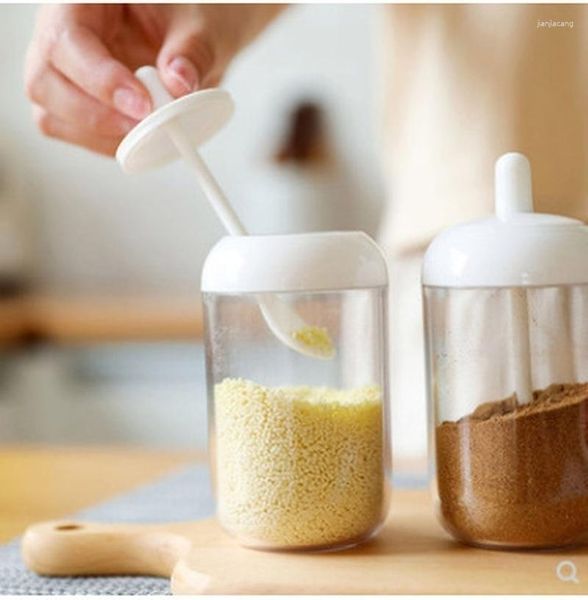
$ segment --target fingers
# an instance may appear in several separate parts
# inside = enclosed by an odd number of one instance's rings
[[[160,75],[169,91],[176,97],[205,87],[217,84],[226,68],[237,52],[259,34],[267,24],[283,10],[285,5],[204,3],[196,5],[174,5],[171,18],[157,60],[157,65]]]
[[[147,91],[128,68],[114,58],[96,34],[87,27],[75,24],[71,24],[60,33],[55,43],[51,46],[49,60],[53,67],[90,96],[133,119],[139,120],[147,116],[151,109],[151,102]]]
[[[152,110],[148,92],[125,64],[114,57],[110,47],[118,49],[117,57],[125,55],[116,44],[116,26],[124,27],[126,17],[122,8],[112,11],[105,5],[57,5],[43,7],[27,57],[25,78],[27,93],[35,105],[35,121],[45,134],[106,154],[113,154],[123,135]],[[157,9],[162,33],[156,65],[167,88],[176,97],[217,83],[234,51],[227,40],[232,41],[240,27],[229,27],[224,35],[218,34],[226,29],[227,11],[205,10],[199,5],[175,5]],[[241,25],[242,17],[235,13],[235,23]],[[152,53],[156,46],[151,42]]]
[[[207,40],[206,36],[196,22],[174,23],[170,28],[157,59],[157,65],[161,78],[172,95],[178,97],[199,89],[213,67],[214,57],[212,46]]]
[[[38,128],[46,135],[55,138],[84,147],[98,153],[110,156],[114,155],[120,141],[120,136],[104,136],[82,130],[78,127],[60,119],[38,106],[33,106],[33,116]]]
[[[122,136],[135,126],[137,122],[124,116],[119,112],[93,98],[74,85],[52,67],[48,66],[39,73],[32,81],[28,91],[30,99],[36,104],[43,107],[46,112],[56,118],[80,129],[89,134],[93,133],[102,136]]]
[[[123,136],[143,117],[151,111],[148,93],[127,67],[113,58],[106,47],[92,30],[75,21],[75,6],[45,6],[40,10],[36,29],[27,54],[25,69],[25,82],[27,94],[35,105],[34,118],[42,132],[49,136],[80,145],[97,152],[112,155]],[[93,11],[94,18],[100,16]]]

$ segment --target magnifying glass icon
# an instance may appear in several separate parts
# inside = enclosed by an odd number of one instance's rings
[[[556,567],[556,574],[559,579],[563,582],[572,582],[578,584],[580,583],[578,576],[578,571],[576,566],[574,562],[570,560],[563,560],[558,563]]]

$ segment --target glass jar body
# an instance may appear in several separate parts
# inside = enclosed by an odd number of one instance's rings
[[[557,287],[458,289],[424,286],[424,298],[430,419],[429,423],[430,443],[435,465],[434,494],[441,523],[455,538],[476,545],[510,548],[554,547],[577,543],[588,531],[588,318],[588,285]]]
[[[303,356],[282,344],[266,326],[255,294],[204,294],[210,451],[218,517],[224,528],[246,546],[271,549],[331,549],[353,545],[373,536],[382,523],[388,508],[389,416],[387,396],[385,288],[327,292],[278,294],[307,322],[327,328],[336,348],[335,358],[324,360]]]

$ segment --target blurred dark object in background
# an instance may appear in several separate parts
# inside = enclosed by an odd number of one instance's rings
[[[328,161],[330,155],[323,111],[319,104],[310,100],[303,100],[293,109],[291,113],[285,138],[281,146],[275,154],[275,160],[279,163],[295,163],[302,166],[306,165],[310,166]]]
[[[361,214],[362,199],[352,169],[347,168],[329,124],[331,108],[317,100],[308,97],[293,100],[283,117],[282,135],[278,137],[277,149],[271,153],[266,165],[257,169],[254,188],[248,190],[247,221],[253,233],[282,234],[331,230],[362,229]]]
[[[23,296],[29,290],[28,282],[20,275],[5,274],[0,273],[0,299],[15,298]]]

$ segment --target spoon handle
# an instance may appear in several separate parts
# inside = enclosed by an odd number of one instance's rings
[[[184,131],[182,131],[177,122],[171,121],[165,124],[165,129],[171,139],[184,160],[191,168],[195,174],[202,189],[207,199],[223,225],[230,235],[247,235],[245,228],[213,175],[197,151],[192,146]],[[144,66],[135,72],[136,77],[141,81],[148,91],[152,99],[155,108],[159,108],[174,100],[160,80],[157,70],[150,66]]]

